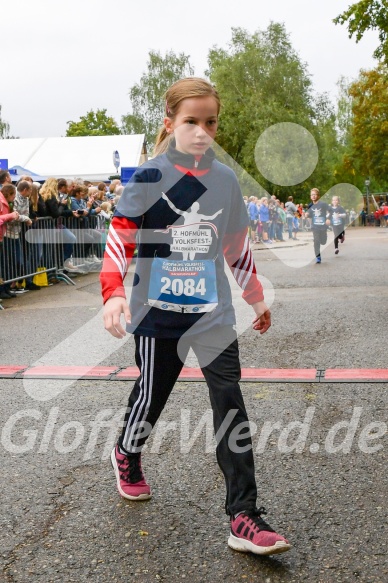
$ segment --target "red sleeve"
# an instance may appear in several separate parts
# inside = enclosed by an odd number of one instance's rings
[[[263,288],[258,278],[250,246],[248,235],[248,230],[247,228],[237,233],[224,235],[223,244],[224,255],[227,262],[238,285],[243,289],[242,297],[247,303],[251,305],[257,302],[264,300]]]
[[[0,215],[0,225],[4,224],[4,223],[9,221],[14,220],[14,218],[13,213],[7,213],[9,214]]]
[[[128,219],[123,217],[113,217],[109,230],[105,248],[103,264],[100,275],[100,280],[102,288],[102,294],[104,303],[111,297],[126,297],[123,283],[129,266],[131,262],[136,245],[136,234],[138,229],[137,225]]]

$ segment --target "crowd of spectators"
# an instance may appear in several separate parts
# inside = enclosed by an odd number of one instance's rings
[[[15,187],[8,171],[0,171],[0,300],[11,298],[27,291],[40,289],[30,274],[20,282],[21,275],[35,273],[37,268],[47,262],[43,243],[37,234],[33,244],[29,244],[25,233],[38,227],[40,221],[49,218],[50,222],[46,220],[45,227],[52,229],[51,243],[54,248],[60,247],[60,254],[56,256],[56,269],[68,276],[99,268],[105,242],[104,234],[124,188],[119,179],[95,184],[80,178],[72,180],[49,178],[42,184],[33,181],[32,177],[27,175],[21,176]],[[250,235],[252,243],[262,242],[270,245],[274,242],[285,242],[285,238],[297,240],[298,231],[311,231],[311,220],[306,213],[309,205],[295,204],[291,195],[285,204],[274,195],[260,198],[254,196],[244,197],[250,224]],[[368,215],[363,209],[359,216],[359,225],[372,224],[383,227],[388,227],[388,202],[382,202],[379,208]],[[357,213],[351,208],[347,213],[345,224],[354,226]],[[50,282],[59,281],[53,273]],[[9,268],[12,263],[12,274]]]
[[[8,171],[0,171],[0,300],[14,297],[27,291],[40,289],[30,274],[36,273],[37,268],[47,262],[47,255],[54,248],[61,250],[56,256],[58,270],[69,276],[73,273],[85,273],[91,269],[95,270],[100,265],[105,241],[104,233],[124,188],[118,179],[107,184],[103,183],[93,184],[80,178],[72,180],[49,178],[42,184],[33,181],[32,177],[27,175],[21,176],[15,187]],[[52,243],[50,251],[43,246],[42,224],[46,231],[50,228],[50,237],[44,237]],[[53,274],[51,282],[56,283],[57,279]]]
[[[371,225],[372,221],[374,225],[379,227],[386,228],[388,227],[388,202],[382,202],[378,209],[375,210],[372,218],[371,216],[369,222]],[[365,223],[366,225],[366,221],[365,219]]]
[[[311,230],[311,222],[309,218],[305,216],[305,209],[302,204],[295,204],[291,195],[285,204],[274,195],[270,197],[265,196],[260,199],[254,196],[244,197],[250,222],[250,232],[252,243],[261,242],[271,244],[275,241],[280,243],[285,241],[285,233],[290,239],[297,240],[297,234],[301,229],[306,230]]]
[[[286,204],[274,196],[257,198],[256,196],[244,197],[250,224],[250,235],[252,243],[265,243],[270,245],[274,242],[283,242],[287,239],[297,240],[298,231],[311,231],[311,219],[306,212],[311,204],[294,203],[293,197],[289,196]],[[365,209],[359,213],[359,226],[373,225],[384,227],[388,226],[388,202],[382,202],[379,208],[368,216]],[[354,208],[346,209],[345,226],[354,225],[358,215]]]

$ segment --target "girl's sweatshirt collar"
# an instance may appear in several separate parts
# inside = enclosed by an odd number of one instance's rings
[[[190,170],[194,168],[201,170],[210,168],[215,157],[214,151],[210,147],[200,158],[191,154],[187,154],[180,152],[175,148],[175,144],[171,143],[167,151],[167,157],[172,164],[176,165],[181,166]]]

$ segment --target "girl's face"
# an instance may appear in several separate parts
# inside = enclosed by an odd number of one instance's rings
[[[334,197],[332,199],[332,206],[336,207],[337,206],[339,205],[339,201],[338,198]]]
[[[210,95],[205,97],[196,97],[184,99],[180,104],[178,112],[173,120],[169,118],[164,118],[164,124],[168,133],[173,133],[176,141],[176,146],[177,150],[183,153],[195,155],[203,155],[211,145],[215,137],[218,125],[218,108],[216,99]]]

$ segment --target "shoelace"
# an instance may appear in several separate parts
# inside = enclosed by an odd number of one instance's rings
[[[275,532],[270,526],[269,524],[264,521],[261,517],[261,515],[266,515],[267,513],[265,508],[263,507],[259,507],[261,508],[256,509],[248,514],[247,515],[249,518],[254,524],[258,531],[262,531]]]
[[[120,478],[128,483],[136,483],[142,480],[143,476],[140,465],[140,455],[129,455],[119,464],[118,462],[118,466],[120,473]]]

